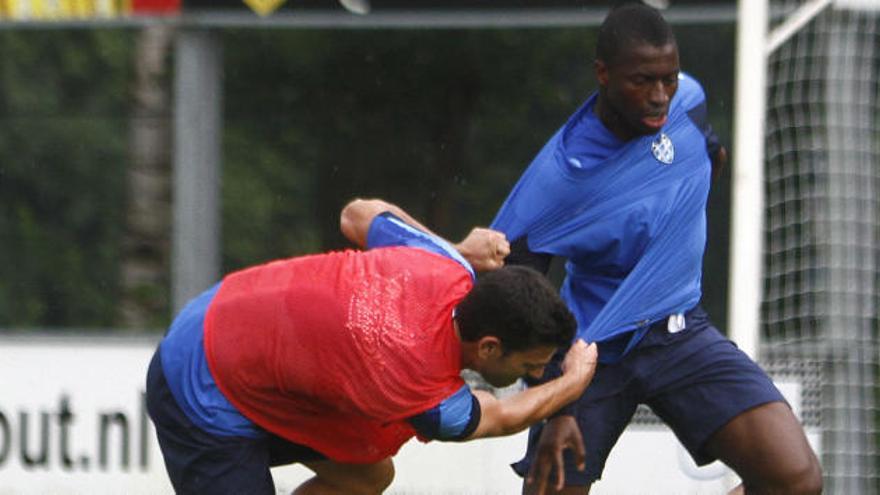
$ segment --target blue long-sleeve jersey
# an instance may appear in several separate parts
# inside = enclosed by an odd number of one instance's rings
[[[578,321],[578,337],[600,344],[600,361],[615,362],[639,341],[651,323],[694,307],[701,299],[701,269],[706,240],[706,204],[711,178],[710,152],[718,143],[707,121],[705,94],[697,81],[683,73],[670,106],[667,122],[658,133],[621,141],[608,131],[594,113],[595,94],[552,136],[518,181],[491,225],[506,234],[508,239],[525,241],[530,252],[566,257],[566,276],[561,293]]]

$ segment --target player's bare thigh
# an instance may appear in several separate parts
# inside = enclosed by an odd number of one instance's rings
[[[726,425],[710,437],[705,446],[705,450],[729,466],[743,479],[745,486],[755,493],[775,493],[782,489],[786,493],[821,493],[821,471],[818,460],[809,444],[803,429],[788,405],[782,402],[771,402],[750,409],[736,416]]]
[[[548,486],[545,490],[543,495],[587,495],[590,491],[590,485],[585,486],[567,486],[560,490],[556,490],[555,487]],[[523,495],[538,495],[536,489],[532,489],[524,485]]]
[[[313,461],[302,463],[317,475],[303,484],[292,493],[296,495],[329,495],[333,494],[360,495],[379,495],[392,483],[395,473],[393,463],[390,457],[376,463],[370,464],[346,464],[334,462],[329,460],[321,461]]]

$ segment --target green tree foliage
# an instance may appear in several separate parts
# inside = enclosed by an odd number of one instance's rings
[[[347,246],[338,232],[338,209],[353,196],[379,196],[398,203],[444,235],[457,240],[473,225],[487,225],[517,178],[545,141],[595,88],[592,68],[595,28],[563,29],[411,30],[234,30],[222,32],[225,57],[222,215],[224,272],[275,258]],[[12,31],[0,32],[0,224],[0,254],[6,262],[0,270],[0,327],[103,327],[119,325],[121,243],[125,219],[128,142],[135,32],[126,31]],[[733,26],[687,26],[678,30],[684,68],[699,77],[710,92],[711,121],[729,143]],[[714,292],[709,310],[722,322],[725,290],[718,290],[726,270],[726,241],[726,205],[712,206],[708,293]]]
[[[5,31],[0,34],[0,153],[0,260],[0,325],[8,327],[103,326],[113,324],[116,295],[118,251],[124,184],[126,142],[125,123],[129,41],[125,31]]]
[[[346,246],[338,233],[336,216],[342,204],[353,196],[380,196],[396,202],[451,239],[463,236],[472,225],[488,224],[516,179],[547,138],[595,88],[592,65],[596,29],[342,31],[238,31],[226,33],[226,132],[223,209],[225,271],[275,257]],[[677,27],[683,67],[701,80],[708,89],[711,119],[723,141],[728,143],[733,72],[733,25]],[[727,244],[727,181],[718,183],[710,207],[711,248],[707,258],[707,306],[720,323],[725,319]]]
[[[489,223],[508,189],[544,140],[589,92],[590,63],[587,54],[594,34],[589,30],[463,31],[326,31],[289,32],[243,31],[226,35],[226,130],[224,199],[225,267],[231,268],[281,255],[344,246],[338,232],[338,210],[352,196],[381,196],[396,202],[451,238],[465,235],[470,226]],[[259,242],[240,252],[238,247],[258,238]]]

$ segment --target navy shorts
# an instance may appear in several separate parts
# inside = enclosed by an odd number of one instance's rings
[[[574,414],[583,435],[586,451],[586,470],[578,471],[571,461],[570,451],[565,454],[565,485],[588,485],[600,478],[610,451],[632,418],[639,404],[645,403],[670,427],[698,465],[705,465],[715,460],[702,450],[710,436],[740,413],[765,403],[785,400],[766,373],[752,360],[714,327],[703,310],[698,306],[685,315],[686,329],[670,334],[666,319],[653,325],[639,344],[619,362],[612,364],[599,364],[594,379],[575,405]],[[512,466],[522,477],[528,472],[543,425],[539,423],[530,430],[526,457]]]
[[[324,460],[324,456],[308,447],[290,442],[267,432],[257,438],[227,437],[210,434],[193,424],[177,404],[167,384],[162,370],[160,354],[157,350],[152,359],[147,376],[147,410],[154,423],[167,471],[176,494],[275,494],[276,490],[269,467],[300,462]]]

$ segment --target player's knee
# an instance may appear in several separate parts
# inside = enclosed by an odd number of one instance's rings
[[[777,472],[775,478],[762,480],[755,482],[746,482],[746,494],[774,495],[778,494],[793,495],[812,495],[821,494],[823,489],[823,481],[821,468],[815,456],[810,452],[802,461],[795,463],[789,463],[784,470]]]
[[[389,460],[387,463],[387,469],[383,470],[380,474],[375,481],[377,493],[381,493],[385,491],[391,484],[393,480],[395,475],[395,471],[393,463]]]
[[[786,493],[809,495],[822,493],[823,486],[822,473],[820,465],[814,453],[811,450],[804,453],[801,460],[793,471],[788,477],[790,488]]]
[[[378,495],[383,493],[391,484],[395,475],[395,471],[393,463],[390,459],[386,460],[375,465],[375,469],[370,469],[361,479],[359,488],[351,495]]]
[[[797,475],[793,481],[795,485],[792,493],[808,495],[821,494],[823,489],[823,481],[821,468],[818,461],[812,454],[811,459],[808,465],[804,466],[800,474]]]

